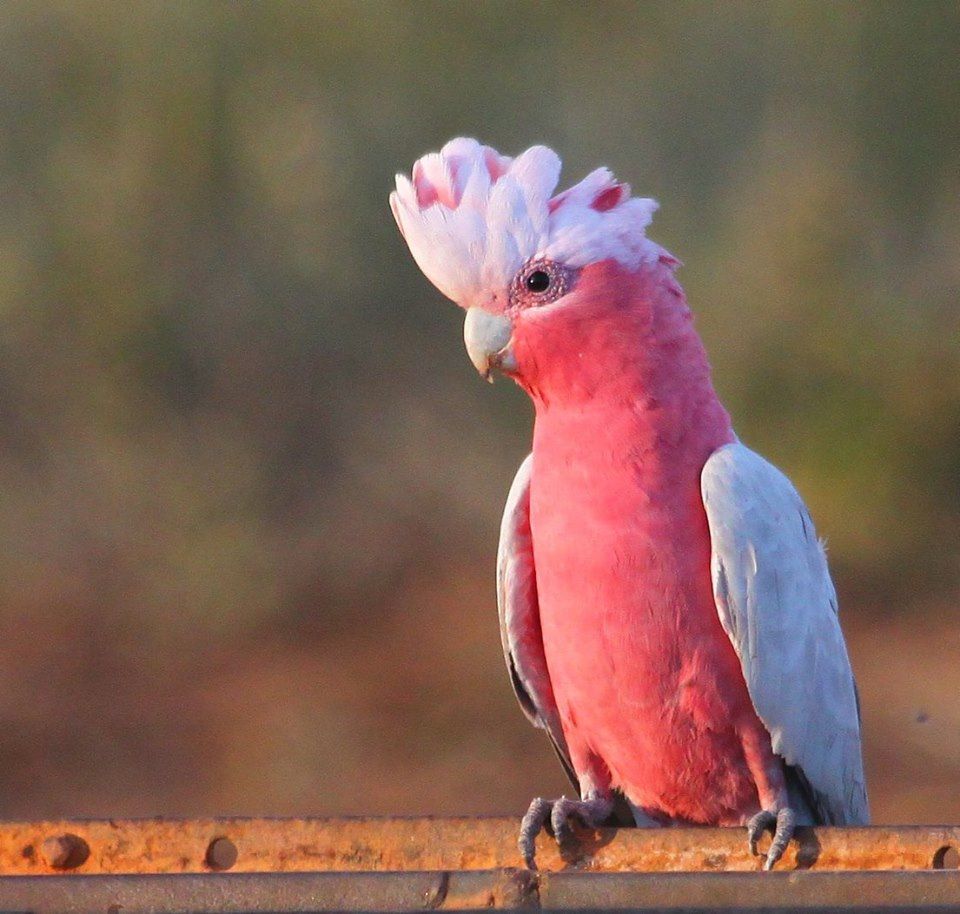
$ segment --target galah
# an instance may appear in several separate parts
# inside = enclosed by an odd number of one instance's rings
[[[442,293],[466,310],[464,334],[468,355],[484,378],[496,367],[528,392],[535,409],[532,452],[522,463],[510,490],[500,531],[497,582],[503,648],[512,684],[526,717],[547,732],[578,792],[578,798],[534,799],[521,823],[519,849],[532,867],[537,832],[548,823],[560,843],[571,835],[571,818],[598,828],[625,799],[636,825],[744,825],[753,854],[764,830],[774,834],[762,866],[769,870],[783,854],[796,824],[858,825],[868,822],[857,691],[838,618],[837,600],[823,549],[802,499],[785,475],[740,442],[713,387],[707,358],[676,276],[677,259],[645,236],[657,202],[635,196],[604,167],[557,194],[561,162],[551,149],[536,145],[512,159],[472,139],[459,138],[414,163],[411,179],[399,174],[390,201],[398,226],[422,272]]]

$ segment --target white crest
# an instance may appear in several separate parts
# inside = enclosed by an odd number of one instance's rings
[[[557,154],[545,146],[534,146],[512,159],[467,137],[448,142],[439,153],[427,154],[414,164],[411,180],[399,174],[390,201],[394,216],[416,262],[430,281],[446,296],[467,307],[486,291],[505,289],[521,266],[530,259],[547,258],[577,268],[612,257],[632,270],[667,253],[644,235],[658,203],[648,198],[630,198],[630,186],[618,183],[607,168],[596,169],[578,184],[553,197],[562,166]]]

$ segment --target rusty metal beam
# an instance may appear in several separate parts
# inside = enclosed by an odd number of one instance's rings
[[[516,846],[518,820],[505,818],[269,819],[235,819],[0,822],[0,876],[75,874],[289,873],[504,870],[523,867]],[[743,829],[610,829],[578,832],[576,843],[561,856],[552,838],[541,836],[537,852],[540,871],[547,874],[575,870],[603,873],[755,871],[760,863],[748,853]],[[960,827],[942,826],[880,827],[854,829],[802,828],[778,868],[782,871],[917,870],[956,869]]]
[[[485,909],[595,912],[624,911],[679,914],[714,912],[775,912],[802,911],[808,914],[875,911],[890,914],[955,911],[960,903],[960,872],[803,872],[759,874],[737,873],[563,873],[535,875],[525,871],[466,871],[462,872],[206,874],[166,875],[11,877],[0,881],[0,912],[30,911],[34,914],[87,914],[100,911],[126,914],[233,914],[263,912],[305,914],[309,912],[442,910],[446,912]]]

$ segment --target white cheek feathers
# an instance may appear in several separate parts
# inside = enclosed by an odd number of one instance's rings
[[[608,169],[599,168],[573,187],[551,198],[560,177],[560,158],[545,146],[534,146],[512,160],[468,137],[449,141],[440,152],[426,155],[414,164],[411,180],[399,174],[390,201],[394,216],[416,262],[430,281],[445,295],[465,307],[480,301],[482,295],[507,289],[524,262],[544,258],[576,268],[613,257],[631,270],[666,253],[644,235],[658,204],[650,198],[630,198],[629,186],[617,183]]]

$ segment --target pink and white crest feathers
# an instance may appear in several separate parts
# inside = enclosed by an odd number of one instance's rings
[[[575,268],[612,258],[631,270],[668,254],[644,234],[658,205],[654,199],[630,197],[630,186],[617,182],[607,168],[598,168],[570,189],[554,195],[562,164],[556,152],[544,146],[534,146],[512,159],[470,138],[455,138],[438,152],[425,155],[414,164],[411,180],[398,173],[390,202],[396,221],[422,271],[445,296],[466,307],[507,287],[518,270],[528,260],[546,258]]]

